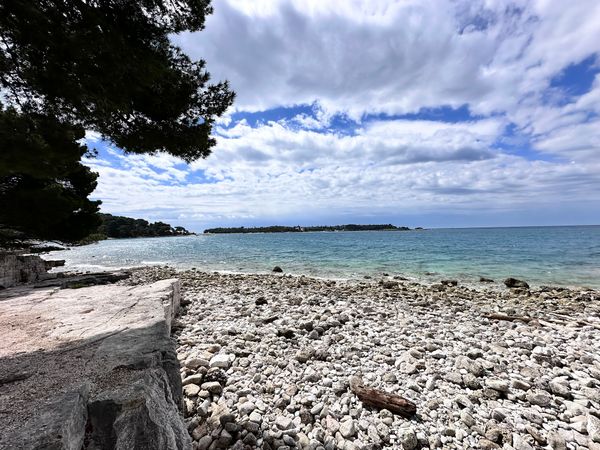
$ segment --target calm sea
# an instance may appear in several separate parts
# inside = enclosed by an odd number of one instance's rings
[[[546,284],[600,287],[600,226],[570,226],[566,227],[542,227],[443,229],[401,232],[333,232],[209,235],[179,237],[108,240],[95,244],[52,253],[52,258],[66,259],[66,270],[92,270],[145,265],[166,264],[180,268],[192,268],[233,272],[269,272],[276,264],[289,273],[338,278],[350,278],[385,273],[417,278],[424,281],[434,281],[444,278],[455,278],[464,282],[477,281],[481,275],[500,281],[509,276],[525,279],[534,284]]]

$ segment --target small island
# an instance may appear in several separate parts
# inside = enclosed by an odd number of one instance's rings
[[[345,225],[323,226],[296,226],[292,227],[288,226],[245,227],[222,227],[212,228],[204,230],[204,234],[222,234],[245,233],[271,233],[294,232],[327,232],[350,231],[410,231],[409,227],[402,226],[400,227],[390,224],[372,224],[366,225],[350,224]]]

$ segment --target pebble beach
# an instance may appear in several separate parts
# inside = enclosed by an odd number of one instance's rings
[[[181,367],[185,421],[195,449],[408,449],[439,448],[448,449],[600,449],[600,294],[593,290],[544,287],[520,288],[457,286],[452,283],[427,285],[388,275],[361,280],[330,280],[280,274],[259,275],[210,273],[157,267],[136,270],[126,283],[140,284],[177,276],[182,282],[182,309],[172,328]],[[410,418],[364,404],[349,387],[349,378],[358,375],[368,387],[401,396],[416,405],[416,414]]]

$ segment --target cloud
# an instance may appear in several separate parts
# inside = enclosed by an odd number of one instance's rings
[[[454,124],[424,121],[378,121],[362,128],[353,136],[294,129],[284,123],[271,122],[254,128],[242,123],[223,131],[217,147],[209,159],[197,161],[183,170],[185,176],[164,175],[176,169],[149,156],[120,156],[118,164],[109,167],[90,161],[91,166],[100,172],[100,185],[95,195],[104,200],[108,211],[143,217],[161,212],[157,219],[178,221],[197,229],[224,223],[252,223],[269,218],[278,222],[290,217],[305,217],[305,223],[326,213],[339,217],[355,217],[362,214],[384,215],[399,211],[406,215],[432,211],[449,214],[531,209],[558,202],[576,204],[584,197],[588,202],[600,201],[600,190],[590,191],[590,186],[600,186],[600,164],[573,164],[533,161],[491,150],[491,146],[503,129],[502,120],[487,119],[480,121]],[[186,183],[171,182],[182,177]]]
[[[479,217],[512,217],[513,224],[540,223],[560,217],[569,222],[600,220],[600,117],[600,3],[595,0],[582,0],[568,4],[538,0],[363,0],[290,2],[283,0],[219,0],[202,33],[176,35],[172,39],[194,58],[205,58],[213,80],[229,79],[238,97],[235,105],[214,127],[217,144],[211,156],[188,165],[167,155],[125,155],[114,149],[86,162],[101,174],[95,196],[103,200],[105,211],[178,223],[197,229],[215,225],[290,222],[309,224],[324,218],[330,223],[366,218],[388,222],[395,218],[462,215],[463,224],[496,224]],[[97,145],[99,136],[90,134],[87,141]]]
[[[469,105],[472,111],[480,114],[513,111],[527,98],[540,95],[556,73],[600,50],[600,4],[594,0],[573,2],[567,9],[561,2],[533,1],[348,1],[340,2],[315,0],[298,3],[281,0],[250,2],[223,0],[215,5],[215,14],[208,18],[206,30],[199,34],[183,34],[174,38],[191,56],[205,58],[215,79],[230,79],[238,94],[236,109],[259,111],[283,105],[310,104],[316,101],[327,111],[345,113],[356,120],[368,113],[404,114],[428,107]]]

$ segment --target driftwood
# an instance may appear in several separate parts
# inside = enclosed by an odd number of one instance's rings
[[[489,314],[486,314],[485,317],[489,319],[495,320],[512,321],[522,321],[526,323],[536,320],[536,318],[524,316],[516,316],[508,315],[500,313],[493,313]]]
[[[410,401],[400,396],[364,386],[360,377],[352,376],[349,382],[351,391],[365,404],[380,409],[386,409],[393,413],[406,417],[412,417],[416,412],[416,405]]]

